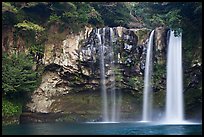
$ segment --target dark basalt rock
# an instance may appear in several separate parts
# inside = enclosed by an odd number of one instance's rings
[[[62,117],[63,114],[59,113],[39,113],[25,112],[27,113],[22,113],[20,117],[20,123],[38,123],[51,122],[55,122],[56,120],[57,119],[61,117]]]
[[[155,28],[155,34],[154,41],[155,49],[154,56],[155,54],[155,59],[157,62],[157,63],[161,64],[165,64],[166,60],[167,53],[168,41],[168,34],[169,28],[165,27],[159,27]]]
[[[53,72],[58,71],[56,72],[62,71],[62,66],[61,66],[57,64],[51,63],[53,64],[50,64],[46,66],[45,65],[44,71],[49,71]]]

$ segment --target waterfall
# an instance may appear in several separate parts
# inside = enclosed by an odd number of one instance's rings
[[[144,92],[143,99],[143,112],[142,121],[146,121],[144,122],[151,121],[152,119],[152,86],[151,82],[152,70],[152,56],[153,42],[154,34],[154,30],[153,30],[150,35],[148,43],[147,50],[145,66],[145,70],[144,85],[144,89],[143,94]]]
[[[102,118],[104,122],[105,122],[109,121],[108,114],[108,109],[107,94],[106,85],[105,74],[105,70],[104,55],[104,38],[103,34],[104,34],[106,33],[102,33],[102,35],[98,32],[100,32],[100,29],[97,29],[97,33],[96,34],[99,40],[100,52],[100,80],[101,84],[102,98],[103,109],[102,113],[103,111]],[[101,41],[101,37],[103,37],[102,39]],[[104,32],[104,29],[103,30]]]
[[[112,110],[111,121],[114,122],[116,121],[116,98],[115,83],[115,74],[114,70],[115,68],[114,61],[115,63],[114,59],[113,44],[112,46],[113,42],[113,30],[114,29],[110,28],[110,65],[111,69],[110,67],[111,71],[111,84],[112,82],[111,87],[111,98]]]
[[[167,59],[167,84],[166,103],[166,119],[165,117],[166,122],[175,123],[179,123],[183,122],[184,118],[183,113],[183,107],[184,109],[183,102],[183,92],[182,73],[182,36],[174,36],[174,31],[170,31],[170,35],[168,48]]]
[[[117,102],[115,83],[115,73],[114,71],[115,67],[114,63],[115,63],[114,59],[113,42],[114,36],[113,29],[111,28],[109,28],[109,34],[110,34],[109,38],[109,42],[105,42],[107,41],[106,28],[102,28],[104,29],[97,29],[96,35],[97,35],[99,41],[100,59],[100,80],[101,84],[102,102],[102,121],[105,122],[114,122],[119,121],[119,117],[120,105],[118,101]],[[107,93],[108,89],[106,86],[107,80],[109,80],[110,84],[110,94]],[[100,33],[98,32],[103,31]],[[110,102],[110,106],[109,104]]]

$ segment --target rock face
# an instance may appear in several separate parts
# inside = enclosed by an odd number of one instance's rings
[[[42,81],[41,84],[38,89],[34,91],[31,102],[27,104],[27,106],[30,110],[30,111],[34,112],[49,113],[50,111],[50,109],[49,109],[51,105],[55,100],[51,99],[51,97],[60,95],[64,94],[68,92],[68,88],[66,87],[57,87],[58,84],[62,82],[63,82],[59,76],[56,72],[52,72],[48,71],[49,72],[44,73],[42,77]]]
[[[9,53],[10,54],[14,53],[23,52],[27,53],[28,51],[25,45],[25,40],[23,39],[24,38],[18,35],[16,37],[15,33],[16,33],[14,28],[7,26],[3,26],[2,29],[3,29],[2,32],[3,32],[2,35],[2,51],[5,52]]]
[[[66,36],[62,42],[62,43],[60,46],[59,43],[49,43],[45,45],[45,49],[44,53],[43,64],[48,65],[53,63],[56,64],[66,67],[69,66],[76,68],[76,61],[78,56],[77,55],[80,48],[80,42],[87,37],[92,29],[92,28],[85,27],[85,31],[78,32],[80,33],[78,34],[72,34],[66,35]]]
[[[110,28],[108,27],[96,29],[86,27],[85,30],[77,34],[67,34],[61,42],[57,42],[51,39],[46,44],[44,53],[43,62],[45,69],[42,79],[41,85],[35,90],[31,97],[31,101],[26,104],[26,112],[33,112],[28,115],[22,115],[22,119],[27,119],[25,117],[30,117],[34,113],[51,113],[76,114],[81,114],[84,110],[83,103],[79,101],[74,103],[73,98],[67,98],[71,93],[82,91],[89,91],[95,92],[100,97],[100,70],[99,68],[101,44],[105,47],[105,73],[107,81],[107,88],[109,89],[110,84],[112,81],[110,77],[111,73],[109,70],[111,55],[114,60],[115,64],[120,67],[120,74],[124,77],[138,76],[143,77],[147,46],[148,40],[151,30],[145,28],[139,29],[127,29],[123,27],[118,27]],[[160,53],[162,53],[166,46],[165,39],[165,29],[157,28],[155,34],[155,49]],[[99,104],[91,107],[87,107],[85,114],[88,115],[94,115],[94,119],[101,118],[101,109],[95,108],[96,106],[101,107],[100,101],[93,101],[94,104],[100,103]],[[129,104],[129,110],[126,110],[126,106],[122,106],[121,110],[124,114],[128,115],[128,111],[132,114],[136,112],[131,111],[134,107]],[[69,103],[76,107],[79,105],[79,109],[71,109]],[[57,31],[52,30],[53,35],[57,37]],[[87,105],[91,105],[88,100],[85,98]],[[61,99],[64,97],[67,99],[67,102]],[[66,109],[66,106],[69,106],[70,109]],[[87,95],[82,95],[82,99]],[[124,80],[124,85],[127,85]],[[116,89],[121,88],[116,86]],[[78,95],[83,92],[79,92]],[[32,121],[38,121],[37,119]]]
[[[52,111],[50,111],[50,107],[54,100],[50,98],[54,97],[52,96],[57,96],[65,94],[69,92],[68,82],[63,80],[60,76],[70,70],[72,72],[77,69],[76,61],[78,56],[77,55],[77,51],[78,53],[80,47],[79,42],[87,36],[91,29],[86,27],[85,30],[85,34],[84,31],[79,33],[79,34],[74,35],[74,34],[67,35],[67,36],[64,41],[63,39],[62,45],[59,45],[60,41],[59,43],[54,42],[54,44],[50,44],[50,41],[45,47],[44,56],[42,60],[43,60],[43,64],[45,65],[45,71],[42,77],[42,81],[40,85],[37,90],[35,90],[31,97],[32,98],[31,102],[30,102],[26,105],[27,111],[44,113],[48,113]]]
[[[101,106],[102,108],[101,101],[101,95],[98,90],[98,92],[88,91],[83,91],[85,92],[75,93],[70,93],[65,95],[59,96],[53,96],[52,99],[55,100],[49,107],[49,113],[33,112],[25,112],[21,115],[20,120],[21,123],[40,122],[52,122],[59,121],[74,122],[101,121],[102,117]],[[121,110],[123,112],[120,116],[121,120],[138,120],[141,118],[140,117],[136,115],[140,113],[138,108],[140,103],[140,102],[136,100],[135,101],[135,97],[128,93],[123,93],[122,95]]]
[[[156,45],[155,51],[156,49],[155,53],[156,59],[159,64],[164,64],[166,60],[167,48],[168,40],[167,42],[168,38],[168,31],[169,29],[165,27],[159,27],[155,28],[155,47]]]

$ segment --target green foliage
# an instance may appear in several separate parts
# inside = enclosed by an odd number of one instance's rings
[[[20,22],[24,22],[22,21],[26,20],[27,15],[23,10],[19,10],[18,13],[18,15],[17,13],[15,17],[17,21],[17,23],[16,24]]]
[[[181,25],[181,20],[182,16],[180,15],[180,11],[178,8],[177,10],[169,11],[166,15],[166,23],[170,24],[170,28],[174,28],[182,26]]]
[[[121,72],[119,68],[117,67],[115,67],[114,70],[114,72],[116,76],[115,80],[118,82],[121,82],[122,78],[123,77]]]
[[[51,23],[60,21],[61,16],[57,16],[57,14],[54,14],[50,15],[48,22]]]
[[[12,13],[6,13],[2,15],[2,23],[3,25],[12,26],[15,24],[16,24],[17,21],[14,14]]]
[[[121,3],[111,4],[103,3],[97,2],[99,3],[91,3],[91,7],[92,6],[98,11],[101,16],[101,17],[104,21],[104,25],[111,26],[125,26],[129,23],[130,19],[130,14],[129,14],[130,12],[128,8],[125,4]]]
[[[96,25],[96,24],[101,22],[100,18],[97,13],[98,12],[95,12],[94,8],[89,5],[89,4],[82,2],[70,3],[72,2],[65,3],[67,2],[61,3],[53,3],[52,6],[53,13],[50,17],[49,22],[57,22],[55,21],[61,22],[64,26],[64,28],[68,28],[73,32],[79,32],[81,28],[85,25],[88,25],[89,22]],[[63,9],[65,10],[62,10]]]
[[[21,104],[17,103],[13,103],[13,102],[8,100],[8,99],[3,98],[2,103],[2,116],[6,116],[6,117],[20,114],[22,110],[22,108]]]
[[[130,77],[128,80],[128,84],[134,88],[132,89],[134,89],[140,92],[143,92],[144,82],[143,81],[143,77],[139,76],[136,77],[135,75],[134,77]]]
[[[22,1],[23,7],[30,8],[41,5],[44,4],[42,5],[47,5],[49,3],[47,2],[26,2],[24,5]],[[21,6],[22,6],[22,5],[21,4]]]
[[[170,27],[171,29],[178,30],[178,28],[184,29],[183,28],[186,24],[192,23],[192,25],[196,23],[199,23],[199,27],[201,24],[201,17],[202,11],[201,13],[202,8],[201,3],[197,2],[185,2],[187,3],[181,2],[173,2],[175,3],[167,2],[137,2],[139,3],[135,4],[134,8],[132,8],[132,12],[133,12],[135,17],[141,18],[146,25],[148,27],[153,28],[164,25]],[[199,16],[200,14],[200,18]]]
[[[153,100],[153,106],[157,109],[164,109],[165,108],[166,98],[166,92],[160,90],[156,90],[158,91],[153,92],[153,98],[154,102]]]
[[[77,8],[73,2],[51,2],[50,9],[58,15],[61,15],[65,12],[72,12],[76,11]]]
[[[104,21],[102,19],[100,14],[94,9],[92,9],[92,10],[88,15],[89,20],[88,21],[89,24],[92,24],[96,26],[96,25],[100,25],[104,24]]]
[[[180,14],[181,10],[176,7],[173,7],[176,9],[170,9],[171,5],[171,3],[165,4],[161,2],[154,2],[156,3],[148,2],[142,2],[144,3],[140,3],[136,4],[134,10],[133,8],[134,16],[142,18],[142,19],[147,26],[153,28],[160,26],[167,26],[173,29],[175,29],[181,27],[181,21],[182,17]]]
[[[29,21],[25,20],[24,19],[23,23],[19,23],[16,25],[14,25],[14,26],[23,30],[29,30],[37,32],[40,32],[45,30],[46,29],[42,27],[37,24],[35,24]]]
[[[44,53],[44,45],[32,45],[29,50],[31,51],[29,52],[36,54],[36,53],[41,54],[43,55]]]
[[[158,64],[154,64],[154,68],[152,76],[153,77],[152,84],[157,90],[161,90],[165,89],[165,81],[164,81],[166,78],[165,74],[166,76],[166,68],[165,64],[160,64],[156,63]]]
[[[16,7],[15,9],[14,5],[13,7],[10,2],[2,2],[2,12],[7,12],[5,11],[15,13],[19,12],[18,11]]]
[[[14,55],[8,56],[7,54],[3,54],[2,59],[2,83],[3,95],[11,97],[17,95],[15,94],[24,96],[25,94],[25,92],[30,92],[34,91],[37,85],[36,84],[37,81],[36,74],[37,73],[32,70],[32,65],[33,63],[31,57],[26,55],[22,53],[21,53],[18,55],[12,54]]]
[[[79,16],[77,12],[76,11],[74,12],[64,12],[62,18],[63,21],[67,23],[73,23],[77,21],[78,17]]]
[[[190,111],[194,108],[192,107],[199,109],[200,106],[201,108],[202,102],[202,94],[201,96],[202,92],[202,86],[200,81],[199,86],[200,88],[201,86],[200,90],[198,87],[197,89],[198,85],[194,88],[192,88],[189,90],[185,92],[184,100],[186,100],[185,103],[186,108],[185,106],[185,108],[188,112],[193,113]]]
[[[78,2],[80,3],[76,3],[77,7],[77,11],[79,15],[79,18],[78,19],[80,23],[86,24],[92,20],[99,21],[100,19],[99,20],[100,16],[99,13],[91,6],[87,3],[83,2]]]
[[[148,29],[141,29],[135,32],[138,38],[138,40],[141,40],[137,42],[141,44],[142,44],[145,39],[149,33],[151,31]]]
[[[53,3],[52,3],[50,8],[52,9],[52,14],[51,14],[48,22],[60,22],[65,23],[65,25],[70,26],[71,29],[73,25],[72,24],[76,23],[77,26],[78,23],[77,22],[79,18],[79,14],[78,14],[76,5],[74,3],[70,2],[55,2]]]
[[[128,24],[130,18],[128,5],[121,3],[117,3],[112,6],[106,6],[106,4],[99,3],[85,2],[23,2],[19,3],[13,2],[3,2],[3,11],[10,11],[3,13],[3,24],[8,24],[15,25],[16,28],[20,28],[22,30],[26,30],[38,32],[44,31],[45,29],[49,29],[50,25],[47,25],[46,28],[41,27],[50,23],[60,22],[60,24],[65,26],[65,28],[69,28],[72,32],[77,32],[86,25],[101,26],[105,23],[105,25],[114,26],[124,26]]]
[[[14,45],[16,45],[16,42],[20,36],[25,42],[25,45],[33,55],[39,54],[43,55],[44,53],[44,45],[47,39],[47,34],[44,30],[46,29],[38,25],[28,21],[24,20],[23,23],[18,23],[17,25],[13,25],[17,28],[14,33]]]
[[[114,70],[115,75],[116,87],[120,88],[121,87],[122,87],[123,76],[120,68],[119,67],[115,67]]]
[[[164,25],[162,26],[166,25],[164,24],[169,25],[167,26],[173,29],[178,29],[181,25],[181,18],[180,13],[179,15],[180,10],[175,10],[167,12],[165,15],[158,14],[154,15],[152,19],[149,20],[152,21],[153,24],[157,24],[154,26],[159,26]],[[155,17],[157,18],[154,18]]]

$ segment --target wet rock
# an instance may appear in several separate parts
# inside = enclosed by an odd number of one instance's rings
[[[38,89],[34,91],[34,92],[31,97],[31,101],[27,103],[26,108],[27,108],[26,111],[37,112],[45,113],[49,113],[50,112],[50,108],[51,104],[55,101],[52,98],[53,96],[57,96],[62,95],[67,93],[68,86],[59,87],[55,86],[60,83],[59,82],[63,83],[63,81],[60,77],[56,72],[52,72],[48,71],[42,77],[42,82]]]
[[[155,28],[155,43],[154,41],[155,45],[154,43],[155,47],[155,55],[156,61],[160,64],[164,64],[166,63],[167,49],[168,45],[167,41],[168,37],[167,39],[167,33],[169,29],[165,27],[159,27]]]
[[[77,68],[76,64],[76,60],[78,59],[77,51],[78,51],[80,46],[79,45],[80,41],[87,37],[87,35],[89,35],[92,28],[88,27],[85,27],[85,31],[82,31],[78,34],[69,34],[61,40],[63,42],[57,42],[59,43],[54,42],[54,44],[49,42],[45,45],[45,48],[43,60],[43,64],[47,65],[52,64],[52,63],[57,64],[61,66],[71,66],[75,68]],[[58,41],[57,39],[56,41]]]
[[[20,123],[37,123],[52,122],[56,122],[56,118],[57,119],[63,116],[63,114],[57,113],[35,113],[27,112],[22,114],[21,113],[20,119]]]

